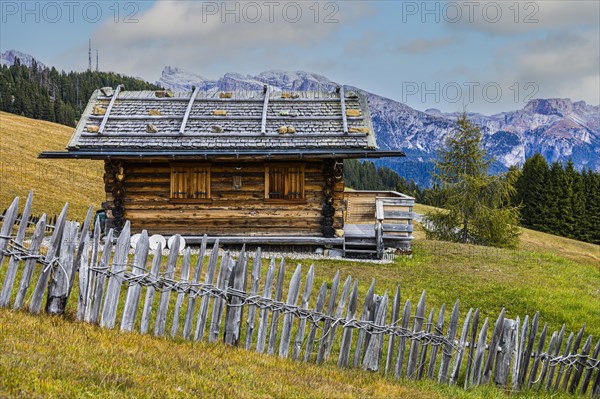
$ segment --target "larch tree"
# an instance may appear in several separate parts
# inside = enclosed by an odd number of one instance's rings
[[[425,227],[428,238],[501,247],[513,247],[517,245],[520,232],[519,225],[519,208],[510,204],[510,197],[515,194],[511,179],[504,175],[490,176],[488,172],[491,161],[482,145],[482,135],[478,126],[472,123],[464,112],[458,119],[455,132],[447,137],[435,163],[436,167],[435,178],[442,193],[442,210],[427,213]]]

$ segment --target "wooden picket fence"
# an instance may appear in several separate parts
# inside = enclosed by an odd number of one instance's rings
[[[152,329],[154,336],[182,337],[188,340],[223,341],[227,344],[305,362],[336,362],[339,367],[352,367],[393,375],[397,378],[437,380],[439,384],[460,385],[465,388],[494,383],[512,392],[527,388],[552,392],[562,390],[570,393],[600,397],[600,339],[592,349],[592,335],[584,341],[585,324],[578,333],[566,335],[565,326],[550,335],[546,323],[542,329],[539,316],[511,319],[505,318],[503,309],[492,327],[487,317],[482,323],[479,310],[470,309],[459,326],[459,301],[455,303],[447,324],[443,304],[434,322],[434,310],[426,311],[424,291],[414,311],[408,299],[402,308],[399,286],[393,296],[376,294],[374,280],[359,308],[358,281],[348,276],[343,283],[338,272],[330,284],[323,283],[313,299],[314,267],[310,267],[303,282],[301,265],[295,268],[286,289],[286,265],[283,259],[272,258],[264,275],[260,248],[251,256],[243,248],[236,259],[228,251],[219,256],[218,239],[209,252],[205,238],[192,271],[190,247],[185,249],[182,256],[176,251],[170,251],[165,266],[161,247],[151,250],[147,233],[143,231],[130,257],[130,225],[126,223],[114,245],[112,229],[102,238],[98,222],[90,235],[92,207],[81,229],[66,219],[67,204],[57,218],[44,255],[40,251],[46,230],[46,215],[40,217],[29,240],[25,241],[27,223],[20,223],[15,234],[18,205],[17,197],[4,215],[0,232],[0,276],[4,275],[0,296],[0,307],[24,308],[27,299],[29,311],[39,313],[43,307],[50,314],[64,314],[71,298],[75,297],[77,319],[113,329],[120,320],[120,330],[147,333]],[[30,193],[21,216],[21,220],[28,220],[33,200]],[[180,237],[176,236],[172,248],[178,248]],[[30,291],[34,274],[37,280]],[[203,274],[205,258],[209,261]],[[74,286],[78,294],[70,295]]]

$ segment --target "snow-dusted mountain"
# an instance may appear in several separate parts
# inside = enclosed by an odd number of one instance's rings
[[[574,102],[568,99],[538,99],[530,101],[523,109],[488,116],[470,112],[469,117],[480,126],[484,135],[484,144],[488,151],[495,159],[492,170],[499,171],[506,170],[509,166],[522,163],[528,157],[539,151],[550,162],[572,159],[577,168],[585,167],[600,171],[600,105],[589,105],[582,101]],[[383,159],[376,162],[391,167],[407,178],[412,179],[427,186],[432,165],[431,161],[447,136],[453,129],[458,113],[444,113],[436,109],[428,109],[422,112],[396,101],[353,87],[347,89],[360,90],[366,95],[371,111],[379,147],[383,149],[399,149],[404,151],[408,157],[395,159]],[[177,91],[189,91],[193,85],[204,90],[261,90],[266,83],[273,90],[301,90],[334,91],[339,84],[319,74],[300,71],[267,71],[254,76],[230,73],[214,80],[174,67],[168,66],[163,69],[158,85]],[[0,52],[0,64],[12,65],[18,57],[22,64],[31,66],[34,56],[15,50]],[[41,68],[45,67],[38,61]]]
[[[17,57],[21,64],[31,67],[32,63],[33,63],[34,57],[28,54],[12,49],[0,53],[0,65],[6,65],[10,66],[14,64]],[[35,60],[38,66],[43,69],[46,66],[40,62],[36,58]]]
[[[261,90],[265,84],[269,85],[274,90],[312,90],[333,91],[337,86],[337,84],[322,76],[317,74],[300,71],[296,72],[282,71],[270,71],[264,72],[256,76],[250,76],[237,73],[227,73],[222,77],[216,80],[211,80],[175,67],[168,66],[163,69],[161,78],[155,84],[173,90],[189,90],[193,86],[199,87],[203,90]]]
[[[538,99],[530,101],[523,109],[489,116],[473,113],[469,114],[470,118],[481,127],[484,137],[484,144],[488,151],[495,159],[494,170],[504,170],[512,165],[523,163],[526,158],[537,152],[542,153],[549,162],[572,160],[578,168],[585,167],[600,171],[600,106],[589,105],[582,101],[574,102],[568,99]],[[375,128],[379,147],[383,149],[400,149],[406,152],[407,158],[382,160],[378,163],[389,165],[406,177],[427,185],[431,161],[442,144],[447,134],[452,131],[458,113],[444,113],[433,108],[422,112],[396,101],[363,91],[367,96]],[[207,90],[259,90],[266,84],[277,90],[312,90],[333,91],[338,84],[321,75],[300,71],[267,71],[254,76],[229,73],[214,81],[171,67],[166,67],[157,84],[175,90],[189,90],[193,84]]]

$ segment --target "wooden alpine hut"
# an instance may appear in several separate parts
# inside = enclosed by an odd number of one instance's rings
[[[120,86],[115,89],[105,88],[94,91],[65,152],[43,152],[41,158],[75,158],[104,160],[104,182],[106,197],[103,207],[107,215],[107,226],[119,230],[128,219],[134,232],[145,229],[151,234],[182,234],[189,243],[206,235],[220,238],[220,242],[238,243],[315,245],[330,247],[343,246],[346,208],[343,174],[343,159],[393,157],[405,156],[401,151],[381,151],[377,149],[375,134],[366,100],[362,94],[340,88],[334,93],[272,91],[267,87],[258,92],[194,91],[178,93],[167,91],[126,91]]]

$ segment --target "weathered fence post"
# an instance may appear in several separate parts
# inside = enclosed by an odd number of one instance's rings
[[[217,290],[220,295],[216,296],[213,302],[212,316],[209,328],[208,342],[215,342],[219,336],[221,328],[221,322],[223,310],[223,303],[227,300],[221,295],[227,289],[231,273],[234,265],[232,264],[233,260],[231,260],[230,253],[226,252],[221,259],[219,274],[217,280]]]
[[[286,312],[283,322],[279,351],[279,356],[282,358],[288,358],[289,347],[294,319],[293,314]],[[299,263],[290,281],[286,303],[287,306],[296,306],[299,294],[301,281],[301,266]]]
[[[345,326],[342,335],[342,340],[340,350],[340,354],[338,360],[338,367],[348,367],[353,332],[353,328],[350,326]],[[354,319],[356,312],[358,297],[358,279],[354,279],[354,283],[350,297],[349,303],[346,315],[346,319],[348,322]]]
[[[420,380],[422,379],[424,374],[427,354],[429,344],[429,340],[426,340],[423,345],[421,350],[418,367],[417,375],[417,379]],[[426,327],[426,334],[430,335],[433,323],[434,310],[432,309],[429,315]]]
[[[269,334],[269,338],[268,342],[267,351],[268,354],[273,355],[275,352],[277,337],[279,321],[279,316],[281,311],[278,309],[274,309]],[[282,302],[284,280],[285,276],[285,259],[281,258],[280,267],[278,273],[276,286],[275,293],[275,302]]]
[[[565,329],[567,325],[563,324],[559,333],[556,345],[553,353],[548,352],[552,359],[553,358],[557,357],[560,351],[564,337]],[[551,391],[552,387],[552,384],[556,367],[556,364],[550,364],[548,376],[546,384],[546,390]]]
[[[571,351],[571,355],[575,355],[576,356],[583,337],[586,325],[585,322],[576,337],[575,341],[573,345],[573,350]],[[573,367],[569,366],[566,371],[562,386],[562,390],[567,390],[568,386],[568,383],[572,372],[572,368]]]
[[[466,348],[467,338],[470,322],[471,317],[473,310],[471,307],[468,312],[464,322],[463,327],[458,345],[456,357],[454,363],[452,370],[450,374],[450,384],[455,385],[457,384],[464,354]]]
[[[259,353],[263,353],[266,342],[266,336],[268,325],[268,313],[270,309],[266,308],[261,309],[257,334],[257,338],[256,351]],[[275,259],[276,258],[272,257],[270,263],[266,276],[265,280],[265,284],[263,290],[262,298],[271,299],[274,278],[275,266]]]
[[[363,368],[366,370],[375,372],[379,370],[379,365],[381,357],[384,338],[384,334],[382,332],[374,330],[368,343],[363,362]],[[376,316],[373,323],[378,326],[383,326],[386,324],[386,320],[388,303],[388,294],[386,290],[377,309]]]
[[[167,316],[171,293],[170,287],[163,287],[164,289],[160,297],[159,307],[157,311],[154,335],[160,337],[164,336]],[[165,283],[169,284],[169,285],[174,283],[174,275],[176,264],[178,259],[181,236],[177,234],[175,237],[171,246],[167,262],[167,268],[164,277]]]
[[[385,365],[384,374],[387,374],[391,369],[393,363],[393,359],[395,352],[395,344],[396,334],[391,333],[388,338],[388,348]],[[390,325],[396,327],[399,320],[400,298],[400,286],[398,285],[395,292],[394,299],[392,305],[392,312],[391,316]]]
[[[46,312],[50,314],[60,315],[65,312],[70,290],[69,284],[70,284],[71,275],[75,273],[73,269],[74,265],[74,253],[77,235],[77,222],[66,222],[61,244],[60,257],[58,266],[53,269],[47,295]]]
[[[124,331],[133,331],[141,294],[142,287],[139,282],[135,281],[128,287],[120,329]],[[139,239],[136,245],[132,270],[130,275],[133,277],[140,276],[146,272],[146,264],[149,252],[149,238],[146,230],[143,230]]]
[[[53,233],[43,262],[45,266],[42,270],[40,274],[31,299],[30,306],[30,312],[36,314],[40,312],[44,294],[48,285],[49,278],[52,271],[52,267],[56,260],[55,255],[60,245],[60,240],[61,240],[68,208],[68,204],[65,204],[55,224]]]
[[[550,341],[547,353],[542,360],[543,364],[542,365],[542,370],[540,376],[538,380],[538,390],[540,390],[544,385],[545,380],[547,375],[550,361],[550,355],[555,349],[556,344],[558,337],[558,332],[554,331],[552,335]]]
[[[445,318],[445,302],[441,307],[438,315],[435,328],[435,332],[434,336],[438,342],[434,342],[434,344],[432,347],[431,355],[428,369],[427,376],[428,379],[433,379],[435,374],[436,362],[439,344],[439,342],[442,338]]]
[[[528,386],[531,387],[536,380],[536,376],[538,369],[540,361],[540,357],[543,351],[547,330],[547,323],[545,323],[539,338],[537,349],[534,355],[534,360],[530,374]]]
[[[523,354],[521,366],[520,365],[519,384],[520,386],[524,386],[526,382],[526,377],[533,348],[536,334],[537,334],[539,319],[539,314],[537,311],[534,316],[532,321],[531,328],[528,338],[527,345]],[[524,323],[524,330],[526,336],[527,334],[527,316]],[[525,340],[523,338],[522,342],[523,346],[525,344]]]
[[[586,393],[588,387],[591,380],[592,374],[594,370],[593,365],[593,359],[599,361],[598,357],[600,354],[600,338],[597,343],[591,358],[586,362],[590,364],[589,365],[582,383],[580,391],[580,394],[583,395]],[[600,379],[600,368],[597,372],[597,378]]]
[[[9,307],[10,299],[14,282],[17,272],[19,260],[17,256],[12,255],[9,260],[8,267],[4,280],[0,294],[0,307]],[[31,208],[33,192],[30,190],[25,206],[17,234],[14,241],[14,247],[21,247],[23,243],[27,226],[28,225],[27,220],[29,216]],[[0,257],[4,254],[0,249]],[[0,259],[0,271],[1,269],[2,259]],[[4,245],[2,244],[0,248]]]
[[[476,309],[473,318],[470,337],[469,350],[467,358],[467,365],[465,374],[464,389],[467,389],[469,385],[473,362],[476,344],[475,342],[477,337],[477,332],[479,321],[480,314],[479,309]]]
[[[493,332],[488,351],[488,356],[483,370],[483,374],[481,382],[482,384],[486,384],[490,381],[494,364],[495,359],[498,349],[498,343],[501,337],[503,331],[504,325],[504,316],[505,310],[503,307],[495,324]]]
[[[148,333],[154,298],[156,290],[155,286],[161,266],[162,260],[162,243],[159,243],[153,253],[153,257],[150,275],[151,284],[147,287],[143,310],[141,319],[140,332],[144,334]]]
[[[494,382],[502,387],[506,387],[508,380],[511,360],[517,339],[518,331],[518,323],[514,320],[508,319],[504,319],[503,332],[498,343],[499,350],[496,356],[494,378]],[[514,361],[518,361],[516,358]]]
[[[90,242],[89,235],[85,239],[83,250],[83,254],[78,272],[79,276],[79,287],[78,302],[77,313],[76,317],[78,321],[83,321],[85,316],[86,307],[88,302],[87,300],[88,292],[88,279],[90,278],[89,267],[90,267],[89,263],[88,254]],[[75,274],[75,271],[72,272]]]
[[[459,310],[459,299],[455,303],[450,319],[448,333],[446,338],[446,342],[442,350],[442,358],[438,378],[438,383],[444,383],[447,381],[447,377],[449,370],[450,363],[452,356],[452,348],[457,331],[458,326]]]
[[[224,342],[230,345],[237,346],[239,342],[241,329],[241,323],[243,314],[242,299],[234,293],[231,297],[230,302],[228,305],[228,312],[225,325],[225,331]],[[245,245],[244,245],[239,255],[232,278],[233,278],[232,287],[234,291],[240,293],[245,291],[246,276],[248,261],[245,251]]]
[[[403,310],[402,320],[401,327],[401,333],[400,337],[398,341],[398,353],[396,361],[394,370],[396,379],[401,378],[404,363],[406,347],[407,340],[408,326],[410,321],[411,305],[410,300],[406,300]]]
[[[554,391],[558,390],[561,380],[565,365],[561,363],[558,368],[556,381],[553,390]],[[563,356],[563,357],[567,357],[569,354],[570,349],[574,338],[574,334],[572,331],[569,336],[565,345],[565,350]]]
[[[107,274],[109,267],[110,258],[113,246],[112,242],[114,230],[110,229],[105,239],[105,243],[102,256],[98,268],[98,274],[96,278],[94,289],[94,294],[92,298],[90,317],[90,323],[98,323],[100,316],[100,312],[104,290],[107,278]]]
[[[262,262],[262,253],[260,247],[256,250],[252,265],[250,288],[250,296],[253,297],[257,295],[259,290]],[[249,305],[248,310],[248,314],[246,322],[246,332],[245,347],[248,351],[252,348],[253,336],[256,318],[256,312],[257,308],[256,305]]]
[[[335,319],[341,319],[345,308],[352,280],[351,276],[348,276],[343,286],[342,291],[336,312],[335,313]],[[338,326],[338,322],[332,325],[328,340],[327,347],[325,352],[324,361],[328,360],[332,349],[336,334]]]
[[[126,268],[130,243],[130,222],[127,221],[118,238],[112,263],[111,274],[108,280],[108,284],[105,296],[100,323],[101,327],[112,329],[115,323],[117,309],[123,278],[123,274]]]
[[[329,297],[326,313],[327,318],[325,320],[321,336],[319,348],[316,361],[318,365],[324,361],[329,341],[328,337],[330,332],[332,323],[331,318],[333,317],[339,284],[340,274],[339,270],[338,270],[332,282]]]
[[[29,288],[34,269],[37,261],[36,257],[39,255],[39,251],[43,240],[46,224],[46,214],[43,214],[38,221],[30,244],[29,251],[31,257],[26,260],[18,290],[15,298],[14,309],[19,309],[23,306],[27,292]]]
[[[192,288],[189,292],[188,303],[183,330],[183,338],[187,340],[191,339],[192,325],[193,319],[197,298],[199,291],[197,287],[200,281],[207,244],[207,237],[206,233],[203,237],[192,282]]]
[[[417,339],[413,339],[410,345],[410,349],[408,358],[407,369],[407,378],[411,379],[415,379],[415,371],[417,364],[417,360],[419,349],[420,344]],[[425,300],[426,294],[425,289],[422,294],[418,303],[416,312],[414,320],[413,331],[413,335],[421,331],[424,320],[425,310]]]
[[[71,291],[74,284],[75,278],[75,273],[79,271],[79,267],[83,253],[85,241],[89,236],[89,231],[91,220],[92,220],[93,206],[90,206],[88,210],[84,224],[81,230],[81,233],[78,238],[77,252],[74,258],[73,272],[70,276],[69,283],[69,290],[67,296],[70,296]]]
[[[488,318],[486,318],[483,325],[478,338],[473,369],[473,386],[480,386],[481,382],[483,370],[483,363],[485,354],[487,333],[488,327]]]
[[[97,270],[100,245],[101,227],[99,217],[95,222],[90,261],[88,267],[88,275],[86,293],[84,315],[84,322],[91,322],[92,302],[94,295],[94,290],[96,286],[95,282],[99,275]]]
[[[209,304],[211,297],[209,293],[205,292],[202,297],[194,336],[194,340],[197,341],[202,340],[206,326]],[[205,286],[212,286],[216,269],[218,259],[219,241],[220,240],[216,239],[210,256],[204,283]]]
[[[185,291],[182,291],[179,287],[174,311],[172,324],[171,331],[171,337],[175,337],[179,329],[179,324],[180,312],[185,296]],[[188,282],[191,259],[191,250],[189,247],[185,249],[184,254],[182,265],[180,280],[180,284],[185,286]]]
[[[4,257],[4,253],[8,247],[8,245],[11,239],[11,235],[14,223],[17,218],[18,210],[19,197],[15,197],[13,201],[9,207],[6,211],[3,221],[2,227],[0,230],[0,271],[2,268],[2,264]]]
[[[512,384],[512,389],[516,392],[518,389],[518,383],[519,369],[521,362],[521,358],[520,360],[522,346],[520,340],[520,331],[521,329],[520,318],[518,315],[516,318],[516,326],[515,339],[512,356],[513,356],[513,363],[511,380]]]
[[[312,321],[311,327],[307,339],[306,350],[305,352],[304,361],[308,362],[313,352],[316,333],[317,331],[318,324],[320,320],[315,320],[317,321]],[[326,298],[327,292],[327,283],[323,282],[320,288],[314,310],[316,314],[317,313],[321,313],[325,305]]]
[[[366,337],[366,331],[361,328],[358,332],[353,363],[354,367],[358,367],[362,363],[364,351],[363,348],[365,343]],[[369,310],[371,306],[374,296],[375,279],[373,279],[369,289],[366,294],[361,315],[361,321],[366,322],[369,318]]]
[[[307,319],[303,317],[299,319],[299,323],[294,342],[292,354],[292,359],[296,360],[299,358],[302,345],[303,342]],[[308,311],[308,305],[314,282],[314,263],[310,268],[306,278],[305,285],[305,289],[302,297],[302,301],[301,306],[304,311]]]

